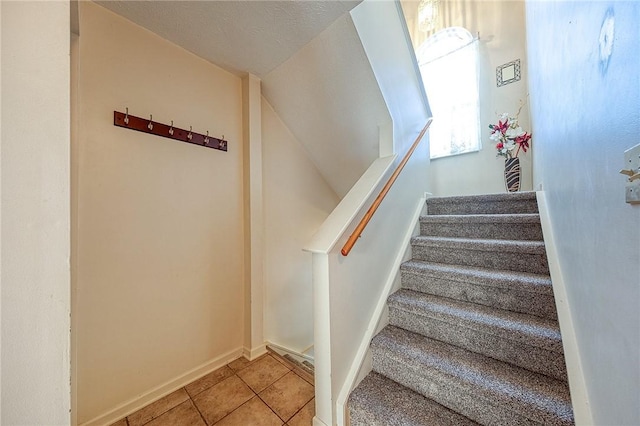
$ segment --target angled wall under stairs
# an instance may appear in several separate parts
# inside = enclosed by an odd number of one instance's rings
[[[420,219],[420,235],[412,239],[413,258],[401,266],[402,288],[388,298],[389,324],[371,342],[373,370],[353,391],[348,402],[351,425],[549,425],[574,425],[562,344],[536,200],[534,191],[513,194],[436,198],[427,200],[428,215]]]

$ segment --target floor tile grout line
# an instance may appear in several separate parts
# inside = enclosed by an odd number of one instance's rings
[[[259,399],[258,393],[257,395],[254,391],[254,396],[250,398],[250,399],[246,401],[229,413],[217,421],[217,422],[209,426],[214,426],[220,422],[224,419],[232,414],[238,410],[242,407],[250,402],[254,397],[258,397]]]
[[[316,395],[313,396],[300,407],[302,408],[299,409],[287,419],[286,420],[284,419],[277,413],[275,411],[269,404],[269,403],[262,398],[259,393],[256,394],[271,411],[275,413],[277,417],[281,419],[285,423],[286,423],[290,420],[310,402],[315,396]],[[285,376],[291,372],[292,372],[296,373],[292,370],[290,370],[290,371],[278,379],[276,380],[264,389],[261,392],[272,386],[274,384],[285,377]],[[315,391],[315,386],[314,389]]]
[[[140,426],[144,426],[156,419],[162,416],[173,409],[185,402],[186,402],[186,400],[177,404],[162,412],[156,416],[153,417],[149,420],[139,425]],[[139,411],[151,405],[156,402],[161,400],[171,394],[177,392],[182,389],[186,392],[184,393],[188,396],[188,400],[190,397],[189,393],[186,391],[185,387],[180,387],[182,388],[177,389],[164,397],[161,398],[143,407],[139,410],[131,414],[134,414]],[[128,418],[130,416],[126,416],[125,418],[128,426],[130,425]]]
[[[259,392],[256,392],[250,385],[240,378],[240,380],[248,386],[251,390],[275,415],[285,423],[287,422],[287,420],[282,419],[267,402],[260,396],[260,392],[262,392],[268,388],[288,374],[291,371],[287,371],[289,372],[285,373],[280,377],[275,380]]]
[[[312,398],[310,399],[303,404],[300,409],[299,409],[287,420],[284,422],[286,423],[292,419],[299,413],[301,412],[308,403],[314,399],[314,397],[310,397]]]
[[[209,426],[209,424],[202,413],[197,405],[191,396],[190,395],[190,400],[192,404],[195,408],[198,413],[206,426]]]
[[[282,419],[282,417],[277,413],[275,411],[259,394],[256,394],[256,395],[271,411],[275,414],[277,418],[283,421],[283,424],[287,422],[289,420]]]

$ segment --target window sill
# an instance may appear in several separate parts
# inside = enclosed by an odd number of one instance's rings
[[[440,156],[430,157],[430,160],[435,160],[447,158],[455,157],[467,154],[477,153],[481,151],[481,147],[473,150],[458,153],[448,154]]]

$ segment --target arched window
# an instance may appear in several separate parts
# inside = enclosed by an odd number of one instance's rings
[[[478,75],[478,59],[477,40],[466,29],[459,27],[452,27],[441,30],[429,37],[418,49],[416,53],[425,88],[433,114],[434,120],[430,130],[431,158],[435,158],[476,151],[481,149],[479,116]]]

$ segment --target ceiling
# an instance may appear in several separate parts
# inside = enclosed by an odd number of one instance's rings
[[[362,0],[246,1],[242,0],[228,1],[153,1],[149,0],[139,1],[101,0],[96,3],[213,63],[235,74],[251,73],[261,78],[281,64],[318,35],[339,17],[359,4]]]

